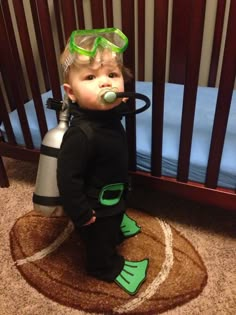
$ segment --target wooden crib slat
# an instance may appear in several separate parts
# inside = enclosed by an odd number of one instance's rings
[[[49,10],[47,0],[35,0],[37,5],[39,18],[42,22],[41,25],[41,29],[43,42],[45,53],[47,57],[47,63],[50,81],[53,97],[57,99],[62,99],[59,75],[57,65],[57,58],[54,45],[53,44],[53,35],[50,20]]]
[[[135,91],[135,40],[134,42],[135,35],[135,31],[134,8],[134,0],[121,0],[122,29],[123,32],[125,33],[129,40],[129,45],[123,56],[124,60],[124,64],[129,68],[134,76],[133,80],[127,83],[125,89],[127,91]],[[132,117],[126,117],[126,126],[128,143],[129,153],[129,169],[135,172],[136,168],[136,120],[134,116]],[[135,108],[135,101],[132,99],[128,101],[131,108]]]
[[[11,75],[8,73],[12,74],[13,72],[9,72],[14,70],[13,68],[13,64],[11,62],[9,65],[6,63],[8,55],[13,53],[10,51],[9,53],[10,46],[8,43],[8,35],[6,31],[6,27],[3,13],[2,8],[1,6],[0,15],[0,34],[1,52],[2,56],[1,58],[0,69],[2,77],[5,87],[5,91],[7,96],[10,109],[10,110],[14,110],[16,108],[17,96],[17,92],[14,88],[12,91],[11,84],[12,84],[11,79]],[[6,23],[7,25],[7,20]],[[9,70],[10,67],[10,71]]]
[[[29,82],[31,89],[35,106],[36,113],[37,115],[40,132],[42,137],[44,136],[47,131],[47,125],[42,102],[37,73],[33,55],[32,47],[31,47],[29,34],[22,0],[13,0],[13,3],[16,14],[16,19],[23,52],[27,71],[28,72]]]
[[[79,29],[85,29],[85,23],[83,9],[83,1],[81,0],[76,0],[77,10],[78,21],[79,25]]]
[[[42,39],[40,29],[40,25],[38,17],[36,4],[34,0],[30,0],[30,4],[31,8],[33,21],[37,40],[37,46],[39,53],[40,61],[43,75],[45,87],[47,91],[50,89],[50,85],[47,68],[46,61],[46,57],[44,53]]]
[[[152,112],[152,144],[151,167],[151,174],[154,176],[161,176],[162,162],[162,143],[163,125],[164,103],[165,81],[166,56],[167,42],[167,35],[168,13],[168,1],[164,0],[156,0],[154,8],[154,31],[153,72],[153,92],[152,99],[153,97]]]
[[[186,68],[185,84],[181,126],[181,130],[179,152],[179,156],[177,178],[180,181],[187,182],[188,178],[190,159],[191,145],[193,129],[194,117],[196,100],[200,63],[202,42],[204,23],[205,10],[206,0],[199,0],[197,2],[192,0],[191,15],[190,19],[191,21],[189,33],[187,53]]]
[[[106,0],[106,13],[107,27],[112,27],[114,26],[113,13],[113,4],[112,0]]]
[[[4,125],[8,140],[9,143],[16,145],[15,135],[14,134],[12,126],[10,121],[6,103],[5,103],[1,87],[0,88],[0,105],[1,103],[0,110],[0,125],[3,121]],[[1,131],[0,133],[0,138],[1,136]]]
[[[185,72],[187,59],[187,53],[189,33],[189,29],[191,13],[192,0],[174,0],[173,3],[172,19],[171,40],[170,56],[169,71],[169,82],[173,83],[184,84],[185,82]]]
[[[236,1],[231,1],[226,39],[224,53],[221,75],[219,88],[216,109],[213,128],[207,171],[206,180],[206,186],[210,188],[216,188],[220,167],[221,158],[224,144],[224,141],[227,125],[230,108],[236,73],[236,43],[235,39],[236,19]]]
[[[103,5],[103,1],[91,0],[90,0],[91,4],[92,23],[94,29],[95,28],[103,28],[104,26],[104,18]]]
[[[222,35],[224,22],[224,16],[225,12],[226,0],[218,0],[216,16],[215,25],[214,36],[212,50],[210,66],[209,73],[208,82],[208,86],[210,87],[214,87],[216,82],[217,73],[219,60],[220,51]]]
[[[138,80],[140,81],[144,81],[145,79],[145,34],[146,36],[145,29],[145,0],[138,0],[138,66]]]
[[[6,170],[4,166],[3,160],[1,156],[0,157],[0,187],[9,187],[9,182]]]
[[[12,108],[16,108],[17,110],[22,129],[25,143],[27,147],[31,149],[33,148],[33,144],[27,119],[24,107],[24,100],[22,95],[20,91],[20,85],[16,84],[16,79],[18,76],[18,71],[12,51],[11,46],[11,38],[8,37],[7,28],[4,22],[3,10],[0,10],[0,33],[1,55],[1,60],[0,67],[4,82],[5,85],[8,84],[9,90],[13,92],[14,98],[9,98],[8,101],[15,103],[10,106]],[[7,75],[8,80],[5,80],[5,75]]]
[[[20,90],[23,100],[26,101],[28,100],[28,95],[24,78],[23,73],[22,66],[20,60],[19,54],[15,37],[14,32],[13,25],[10,13],[8,1],[2,1],[0,5],[4,16],[4,18],[2,16],[2,23],[4,19],[6,25],[7,25],[7,33],[9,40],[10,38],[11,46],[11,53],[13,54],[15,63],[18,70],[18,83],[20,86]],[[9,90],[8,86],[7,82],[5,85],[6,91],[9,100],[10,98],[10,103],[11,110],[12,110],[16,109],[12,107],[11,106],[15,106],[17,99],[15,96],[14,90]],[[8,76],[6,75],[5,74],[4,79],[6,81],[8,80]]]
[[[71,34],[71,32],[77,28],[76,23],[75,13],[74,0],[69,0],[65,1],[61,1],[61,10],[63,18],[64,32],[66,40],[66,42]]]
[[[60,15],[61,10],[60,1],[56,0],[53,0],[53,4],[55,13],[55,17],[57,32],[58,39],[60,50],[60,52],[62,52],[65,46],[65,41],[62,28],[61,17],[61,13]]]

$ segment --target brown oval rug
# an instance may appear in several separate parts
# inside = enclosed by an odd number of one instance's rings
[[[181,235],[176,229],[164,222],[145,213],[130,208],[127,213],[137,221],[142,228],[142,232],[126,241],[118,248],[127,260],[141,260],[149,257],[149,266],[147,278],[136,296],[130,296],[122,290],[114,283],[106,283],[87,276],[84,267],[84,252],[83,245],[78,235],[73,230],[73,226],[66,217],[45,217],[33,211],[18,219],[10,232],[11,253],[16,266],[28,283],[50,299],[67,306],[90,313],[90,312],[110,314],[157,314],[182,304],[198,296],[206,284],[207,280],[207,271],[201,258],[190,242]]]

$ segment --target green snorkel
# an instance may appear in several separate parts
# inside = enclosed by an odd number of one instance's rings
[[[134,114],[132,115],[138,114],[146,110],[150,107],[150,99],[145,95],[140,93],[132,92],[116,92],[114,88],[108,88],[104,91],[102,91],[101,95],[99,95],[101,103],[106,104],[111,104],[116,101],[117,98],[129,98],[127,99],[133,98],[141,100],[145,102],[145,104],[141,107],[137,109],[124,111],[121,114],[124,116]]]

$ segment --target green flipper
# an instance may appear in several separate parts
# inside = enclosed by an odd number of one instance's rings
[[[139,233],[141,229],[142,228],[138,226],[135,220],[131,219],[127,214],[124,214],[123,217],[121,224],[121,230],[124,236],[126,237],[130,237],[135,235]]]
[[[147,270],[149,262],[148,258],[141,261],[129,261],[125,260],[125,263],[123,268],[119,275],[116,277],[115,282],[130,295],[134,295],[138,292],[139,288],[146,278]]]

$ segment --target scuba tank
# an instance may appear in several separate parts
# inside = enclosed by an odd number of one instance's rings
[[[69,105],[67,96],[65,96],[63,102],[49,98],[47,102],[47,107],[55,110],[60,111],[59,118],[59,122],[58,126],[48,131],[43,140],[40,151],[40,156],[35,188],[33,195],[34,210],[41,212],[44,216],[57,215],[61,215],[63,214],[57,182],[57,159],[61,144],[64,134],[68,128],[69,122]],[[106,104],[114,102],[116,98],[121,98],[126,97],[139,99],[145,102],[145,103],[142,107],[138,109],[122,111],[121,113],[123,116],[141,113],[150,107],[150,99],[143,94],[131,92],[116,92],[111,89],[104,89],[102,93],[98,96],[101,103]]]
[[[40,151],[40,155],[38,168],[36,180],[35,190],[33,196],[34,210],[38,211],[46,216],[50,216],[53,212],[58,215],[62,215],[63,211],[61,206],[59,193],[57,183],[56,168],[57,170],[57,159],[62,140],[64,134],[68,128],[69,114],[68,101],[66,96],[63,102],[56,102],[52,99],[48,99],[47,103],[47,107],[56,110],[60,109],[59,118],[59,122],[57,126],[47,132],[43,139]]]

